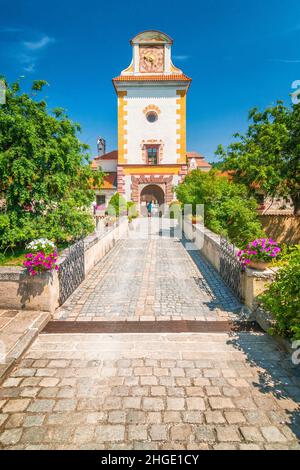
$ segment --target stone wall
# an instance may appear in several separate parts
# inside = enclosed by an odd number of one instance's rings
[[[260,214],[260,219],[265,230],[267,235],[280,243],[295,244],[300,244],[300,217],[298,216],[282,214]]]
[[[21,267],[13,267],[5,266],[0,268],[0,309],[29,310],[39,310],[53,313],[58,306],[59,292],[59,281],[57,271],[49,272],[33,277],[28,275],[26,270]],[[123,236],[127,233],[128,225],[127,217],[119,222],[119,224],[113,227],[109,227],[104,233],[91,235],[85,238],[84,242],[85,248],[85,275],[87,275],[90,271],[116,243]],[[58,262],[61,262],[65,253],[64,252]]]
[[[194,225],[186,219],[183,223],[183,230],[187,238],[200,250],[202,255],[213,265],[217,272],[220,272],[220,261],[221,255],[220,236],[199,224]],[[267,285],[273,281],[276,269],[268,269],[261,271],[247,268],[245,272],[242,275],[241,291],[240,294],[244,301],[245,305],[251,309],[254,308],[256,297],[265,290]],[[235,251],[239,251],[237,247]]]
[[[85,238],[84,242],[85,246],[85,274],[86,276],[95,265],[108,253],[118,240],[126,236],[128,228],[128,221],[127,217],[122,219],[119,224],[114,227],[108,227],[103,233],[98,235],[94,234]]]

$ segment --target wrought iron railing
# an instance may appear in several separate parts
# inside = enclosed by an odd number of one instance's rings
[[[74,244],[67,249],[65,253],[65,257],[59,265],[58,277],[59,279],[59,304],[62,305],[67,299],[81,283],[85,278],[84,250],[84,240],[79,240]]]
[[[226,284],[239,299],[243,301],[242,286],[242,272],[241,265],[236,255],[236,249],[235,245],[230,242],[226,237],[221,236],[220,241],[220,274]]]

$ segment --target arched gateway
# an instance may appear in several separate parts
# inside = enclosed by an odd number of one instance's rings
[[[152,184],[145,186],[142,190],[140,196],[140,203],[148,203],[149,201],[153,201],[159,205],[163,205],[165,201],[165,197],[163,189],[157,185],[153,184]]]
[[[140,193],[140,211],[141,215],[145,216],[147,214],[147,210],[146,207],[148,202],[152,201],[154,205],[158,208],[157,206],[162,207],[165,202],[165,197],[164,190],[159,186],[154,184],[151,184],[144,186]]]

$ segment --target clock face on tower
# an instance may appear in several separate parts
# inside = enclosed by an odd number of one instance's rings
[[[164,70],[164,46],[140,46],[139,51],[139,57],[140,73],[155,73],[160,72],[161,74]]]

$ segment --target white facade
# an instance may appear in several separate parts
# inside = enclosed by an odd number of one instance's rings
[[[127,131],[127,143],[124,145],[127,150],[127,164],[144,164],[143,155],[143,145],[151,143],[158,143],[161,147],[161,157],[160,164],[175,164],[178,157],[179,144],[177,142],[178,136],[176,132],[180,125],[176,122],[178,117],[176,113],[179,107],[176,101],[178,100],[177,90],[180,89],[180,85],[166,86],[161,85],[151,86],[152,85],[142,86],[136,86],[128,87],[126,99],[127,123],[125,128]],[[146,117],[146,109],[157,109],[158,119],[154,122],[149,122]]]
[[[103,171],[103,172],[107,173],[116,172],[117,170],[117,160],[115,159],[110,159],[112,160],[106,159],[101,159],[100,157],[99,161],[98,159],[99,165]]]

